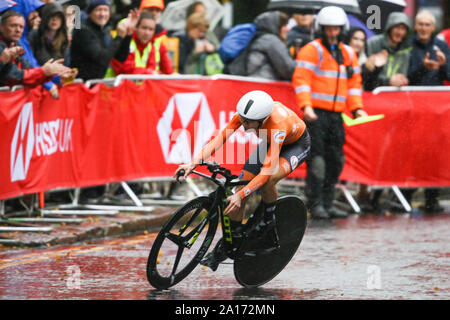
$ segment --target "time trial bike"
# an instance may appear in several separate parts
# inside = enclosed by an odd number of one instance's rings
[[[224,213],[227,203],[226,198],[233,193],[233,188],[248,184],[247,180],[240,180],[227,169],[214,162],[204,162],[199,166],[204,166],[212,174],[208,175],[194,170],[193,173],[210,180],[217,185],[216,189],[207,196],[199,196],[189,201],[177,210],[173,214],[163,226],[155,239],[149,254],[147,265],[147,277],[150,284],[157,289],[163,290],[173,286],[181,281],[191,273],[204,257],[213,242],[219,223],[220,223],[224,241],[232,242],[230,220]],[[260,205],[250,217],[244,226],[242,243],[236,253],[227,251],[228,257],[234,260],[234,272],[236,280],[244,287],[256,287],[268,282],[281,272],[295,254],[302,240],[306,227],[307,218],[305,205],[298,196],[284,196],[277,199],[276,226],[279,239],[279,245],[276,249],[269,252],[261,251],[255,253],[255,241],[246,241],[253,228],[262,218],[262,206]],[[178,174],[178,178],[185,174],[181,170]]]

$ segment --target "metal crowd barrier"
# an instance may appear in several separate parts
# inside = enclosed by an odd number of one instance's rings
[[[171,199],[170,192],[166,195],[167,199],[157,199],[145,194],[137,195],[128,184],[135,183],[168,183],[173,185],[175,179],[167,177],[150,177],[134,180],[107,184],[105,193],[103,197],[114,197],[114,193],[121,187],[129,199],[121,202],[127,202],[120,205],[112,204],[92,204],[80,203],[80,196],[81,188],[67,189],[53,189],[45,192],[58,192],[63,191],[72,192],[72,202],[49,207],[39,208],[37,194],[31,196],[33,201],[28,205],[22,202],[28,217],[6,217],[5,210],[5,200],[0,200],[0,224],[7,224],[12,226],[0,227],[0,232],[51,232],[52,227],[36,227],[28,223],[56,223],[60,222],[71,223],[81,223],[85,219],[71,218],[62,218],[61,216],[113,215],[115,215],[122,211],[132,211],[151,212],[155,208],[147,205],[173,205],[177,206],[182,204],[188,199]],[[80,79],[76,79],[73,83],[83,83],[89,88],[94,85],[101,83],[110,86],[119,86],[123,80],[138,81],[153,80],[180,79],[189,80],[206,78],[199,75],[120,75],[115,78],[95,79],[84,82]],[[450,91],[450,87],[446,86],[432,87],[379,87],[374,90],[372,94],[379,94],[387,92],[410,91]],[[397,205],[401,206],[406,212],[411,212],[412,208],[401,192],[399,186],[369,186],[369,191],[390,189],[398,201]],[[354,213],[360,213],[361,209],[349,189],[349,184],[339,183],[336,187]],[[219,74],[208,78],[215,79],[226,79],[238,81],[267,82],[272,81],[266,79],[249,77],[235,76]],[[192,177],[185,180],[195,196],[207,194],[208,190],[202,190]],[[304,179],[286,179],[279,184],[283,187],[304,187]],[[16,91],[24,88],[24,86],[19,85],[11,87],[0,87],[0,91]],[[33,213],[37,213],[41,216],[37,218],[30,217]],[[0,243],[8,241],[0,238]]]

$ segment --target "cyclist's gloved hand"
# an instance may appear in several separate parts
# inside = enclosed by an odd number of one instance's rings
[[[180,176],[181,170],[184,170],[183,178],[186,179],[191,172],[195,169],[197,165],[192,163],[190,164],[188,164],[180,165],[175,172],[174,176],[173,177],[178,180],[178,179]]]

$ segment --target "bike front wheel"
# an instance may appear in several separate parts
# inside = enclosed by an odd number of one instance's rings
[[[218,224],[218,214],[212,211],[212,202],[210,198],[206,197],[197,197],[187,203],[175,212],[162,228],[155,240],[150,252],[147,264],[147,277],[150,284],[157,289],[166,289],[174,285],[182,280],[191,273],[201,260],[206,253],[213,240]]]

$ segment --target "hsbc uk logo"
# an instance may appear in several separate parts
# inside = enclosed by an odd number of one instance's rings
[[[25,180],[29,167],[30,161],[32,156],[34,144],[34,135],[33,131],[34,129],[33,116],[32,103],[26,103],[23,107],[18,119],[18,121],[14,133],[11,145],[10,163],[11,169],[11,182]]]
[[[210,110],[208,102],[205,95],[199,91],[192,93],[178,93],[171,97],[163,114],[157,125],[157,131],[166,163],[189,163],[194,155],[200,152],[204,145],[215,132],[216,126]]]
[[[38,157],[50,155],[57,152],[63,152],[72,151],[72,133],[73,119],[58,119],[34,124],[33,113],[33,104],[30,102],[24,105],[19,115],[18,119],[11,143],[10,166],[11,182],[25,180],[29,170],[31,160],[33,156],[33,150],[36,149],[36,156]]]

